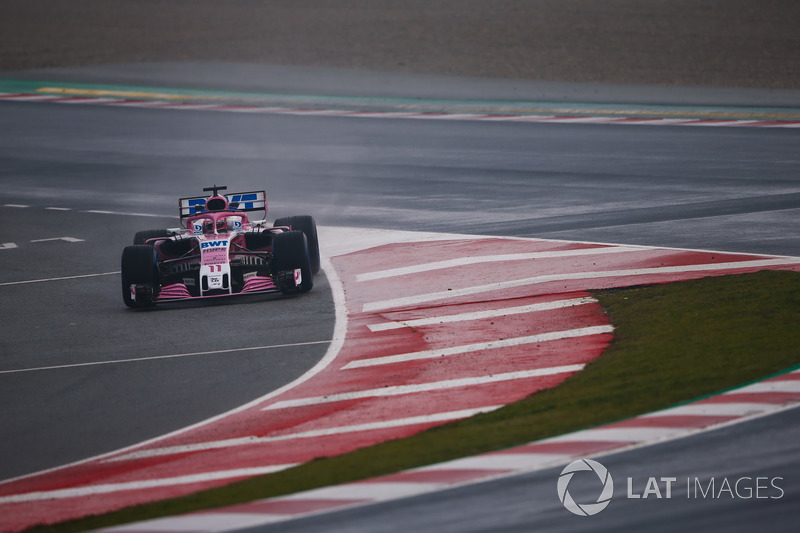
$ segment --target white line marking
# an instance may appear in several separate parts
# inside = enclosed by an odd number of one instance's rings
[[[773,405],[765,403],[750,403],[742,402],[720,403],[703,403],[701,402],[667,409],[642,416],[645,417],[674,416],[745,416],[753,414],[760,413],[773,408]]]
[[[229,448],[233,447],[308,438],[322,437],[362,431],[366,431],[456,420],[495,410],[503,406],[490,406],[484,407],[423,415],[384,421],[326,428],[274,436],[258,437],[252,436],[159,448],[146,449],[107,459],[105,462],[114,462],[134,459],[154,457],[185,453]]]
[[[128,216],[146,217],[159,218],[173,218],[171,219],[179,218],[172,215],[168,215],[147,213],[129,212],[119,212],[104,210],[86,210],[82,213],[101,214],[111,215]]]
[[[59,240],[67,242],[84,242],[84,240],[82,239],[71,237],[58,237],[54,238],[49,238],[33,240],[30,241],[31,243],[35,243],[53,241],[57,241]]]
[[[491,453],[458,459],[418,469],[418,471],[431,471],[456,469],[477,470],[502,470],[517,471],[521,469],[535,468],[552,463],[558,463],[569,460],[572,455],[557,453],[550,454],[538,453]]]
[[[165,478],[107,484],[91,485],[81,487],[32,492],[0,497],[0,504],[27,502],[55,499],[62,499],[135,490],[141,490],[167,486],[191,484],[217,480],[260,475],[272,473],[296,466],[293,464],[286,464],[212,472]]]
[[[433,391],[507,381],[581,371],[585,364],[576,364],[503,373],[493,375],[454,379],[407,385],[388,386],[375,389],[357,391],[281,401],[264,408],[263,410],[273,410],[322,404],[358,399],[393,396]]]
[[[18,248],[17,244],[16,244],[12,242],[7,242],[9,243],[1,243],[0,245],[0,249],[14,249]]]
[[[418,494],[447,487],[451,485],[447,483],[400,482],[355,482],[346,484],[310,490],[280,498],[281,501],[304,500],[315,500],[319,499],[326,500],[365,500],[376,501],[399,498]]]
[[[615,247],[594,248],[554,251],[508,254],[465,257],[433,262],[359,274],[355,279],[360,282],[376,280],[435,270],[451,268],[475,264],[495,262],[521,261],[530,260],[569,257],[642,251],[641,247],[630,247],[619,246]]]
[[[727,394],[740,393],[762,393],[779,392],[800,393],[800,380],[769,380],[742,387],[732,391],[729,390]]]
[[[70,211],[71,209],[72,208],[58,207],[47,207],[44,209],[48,210],[59,211]]]
[[[101,273],[80,275],[59,277],[28,280],[0,283],[0,286],[6,286],[27,284],[66,280],[78,279],[95,277],[111,275],[120,274],[120,271],[109,272]]]
[[[775,258],[770,259],[721,263],[688,265],[607,271],[587,272],[577,272],[565,274],[553,274],[451,290],[398,298],[368,303],[363,305],[362,312],[369,312],[419,304],[423,303],[492,291],[557,281],[592,279],[678,273],[727,270],[753,268],[794,264],[798,263],[798,258]]]
[[[689,431],[694,428],[660,428],[648,427],[638,428],[634,427],[616,428],[605,428],[601,427],[599,428],[584,430],[552,438],[536,441],[541,443],[564,442],[589,442],[593,441],[606,442],[646,442],[673,436],[678,433]]]
[[[31,207],[29,205],[17,204],[4,204],[4,207],[17,208],[27,208]]]
[[[0,374],[9,374],[38,371],[74,368],[93,366],[140,362],[208,355],[212,355],[282,348],[296,347],[331,343],[330,339],[321,341],[314,341],[274,345],[267,345],[251,347],[185,353],[143,357],[127,359],[89,362],[49,366],[10,370],[1,370]]]
[[[481,351],[563,339],[607,333],[613,332],[613,327],[609,325],[603,325],[562,331],[550,332],[534,335],[458,346],[438,349],[434,349],[388,356],[361,359],[353,361],[341,368],[349,369],[397,363],[425,359],[430,359],[477,352]]]
[[[96,532],[113,533],[143,533],[147,532],[158,533],[207,533],[239,530],[290,519],[298,514],[288,514],[241,512],[219,512],[205,511],[200,513],[167,517],[102,529]]]
[[[422,326],[492,318],[550,310],[560,309],[582,305],[597,303],[596,299],[588,297],[561,300],[490,310],[474,312],[398,321],[392,321],[384,323],[367,325],[372,332],[376,332],[407,327],[413,328]]]

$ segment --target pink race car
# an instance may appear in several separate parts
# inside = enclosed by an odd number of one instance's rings
[[[295,216],[278,219],[271,227],[264,220],[250,221],[247,212],[260,211],[266,216],[267,206],[265,191],[258,191],[223,195],[219,193],[227,187],[215,186],[202,189],[211,196],[183,198],[178,201],[182,228],[147,230],[136,233],[133,246],[124,247],[121,263],[122,298],[128,307],[149,307],[161,302],[227,296],[239,294],[288,293],[308,292],[313,286],[313,275],[320,270],[319,246],[315,221],[311,216]]]

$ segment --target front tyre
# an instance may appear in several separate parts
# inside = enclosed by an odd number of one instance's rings
[[[272,268],[273,274],[280,279],[286,279],[280,284],[282,292],[309,292],[313,286],[313,275],[309,255],[308,245],[306,236],[302,231],[294,230],[274,235],[272,244],[273,248]],[[296,269],[300,270],[301,279],[299,285],[295,285],[293,276],[289,277]]]
[[[320,254],[317,230],[315,221],[312,216],[304,215],[299,216],[293,216],[280,218],[275,221],[274,226],[287,226],[294,230],[299,230],[303,232],[307,239],[310,262],[312,273],[317,274],[320,270]]]
[[[148,307],[154,305],[154,291],[156,283],[156,253],[154,247],[149,245],[126,246],[123,251],[121,262],[121,276],[122,294],[125,305],[132,308]]]

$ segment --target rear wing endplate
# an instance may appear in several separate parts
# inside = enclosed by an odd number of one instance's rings
[[[228,210],[245,212],[256,211],[263,211],[266,218],[267,206],[267,200],[265,191],[253,191],[249,192],[226,194],[224,196],[228,203]],[[179,204],[180,218],[182,222],[187,218],[192,216],[209,212],[206,208],[207,201],[211,196],[183,198],[179,199]]]

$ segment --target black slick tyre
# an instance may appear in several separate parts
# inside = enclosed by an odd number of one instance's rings
[[[272,269],[274,275],[279,276],[293,273],[296,269],[300,269],[301,277],[301,282],[299,286],[295,287],[287,284],[283,292],[308,292],[313,286],[313,275],[309,258],[307,239],[303,231],[293,230],[275,235],[272,242],[273,250]]]
[[[315,221],[312,216],[304,215],[279,218],[275,221],[274,226],[287,226],[294,230],[299,230],[304,233],[307,239],[310,264],[312,273],[317,274],[320,270],[320,256],[317,230]]]
[[[156,280],[155,249],[149,245],[126,246],[123,251],[121,262],[121,276],[122,294],[125,305],[132,308],[147,307],[154,305],[153,297]],[[149,291],[138,291],[134,300],[131,290],[131,285],[146,287]]]

